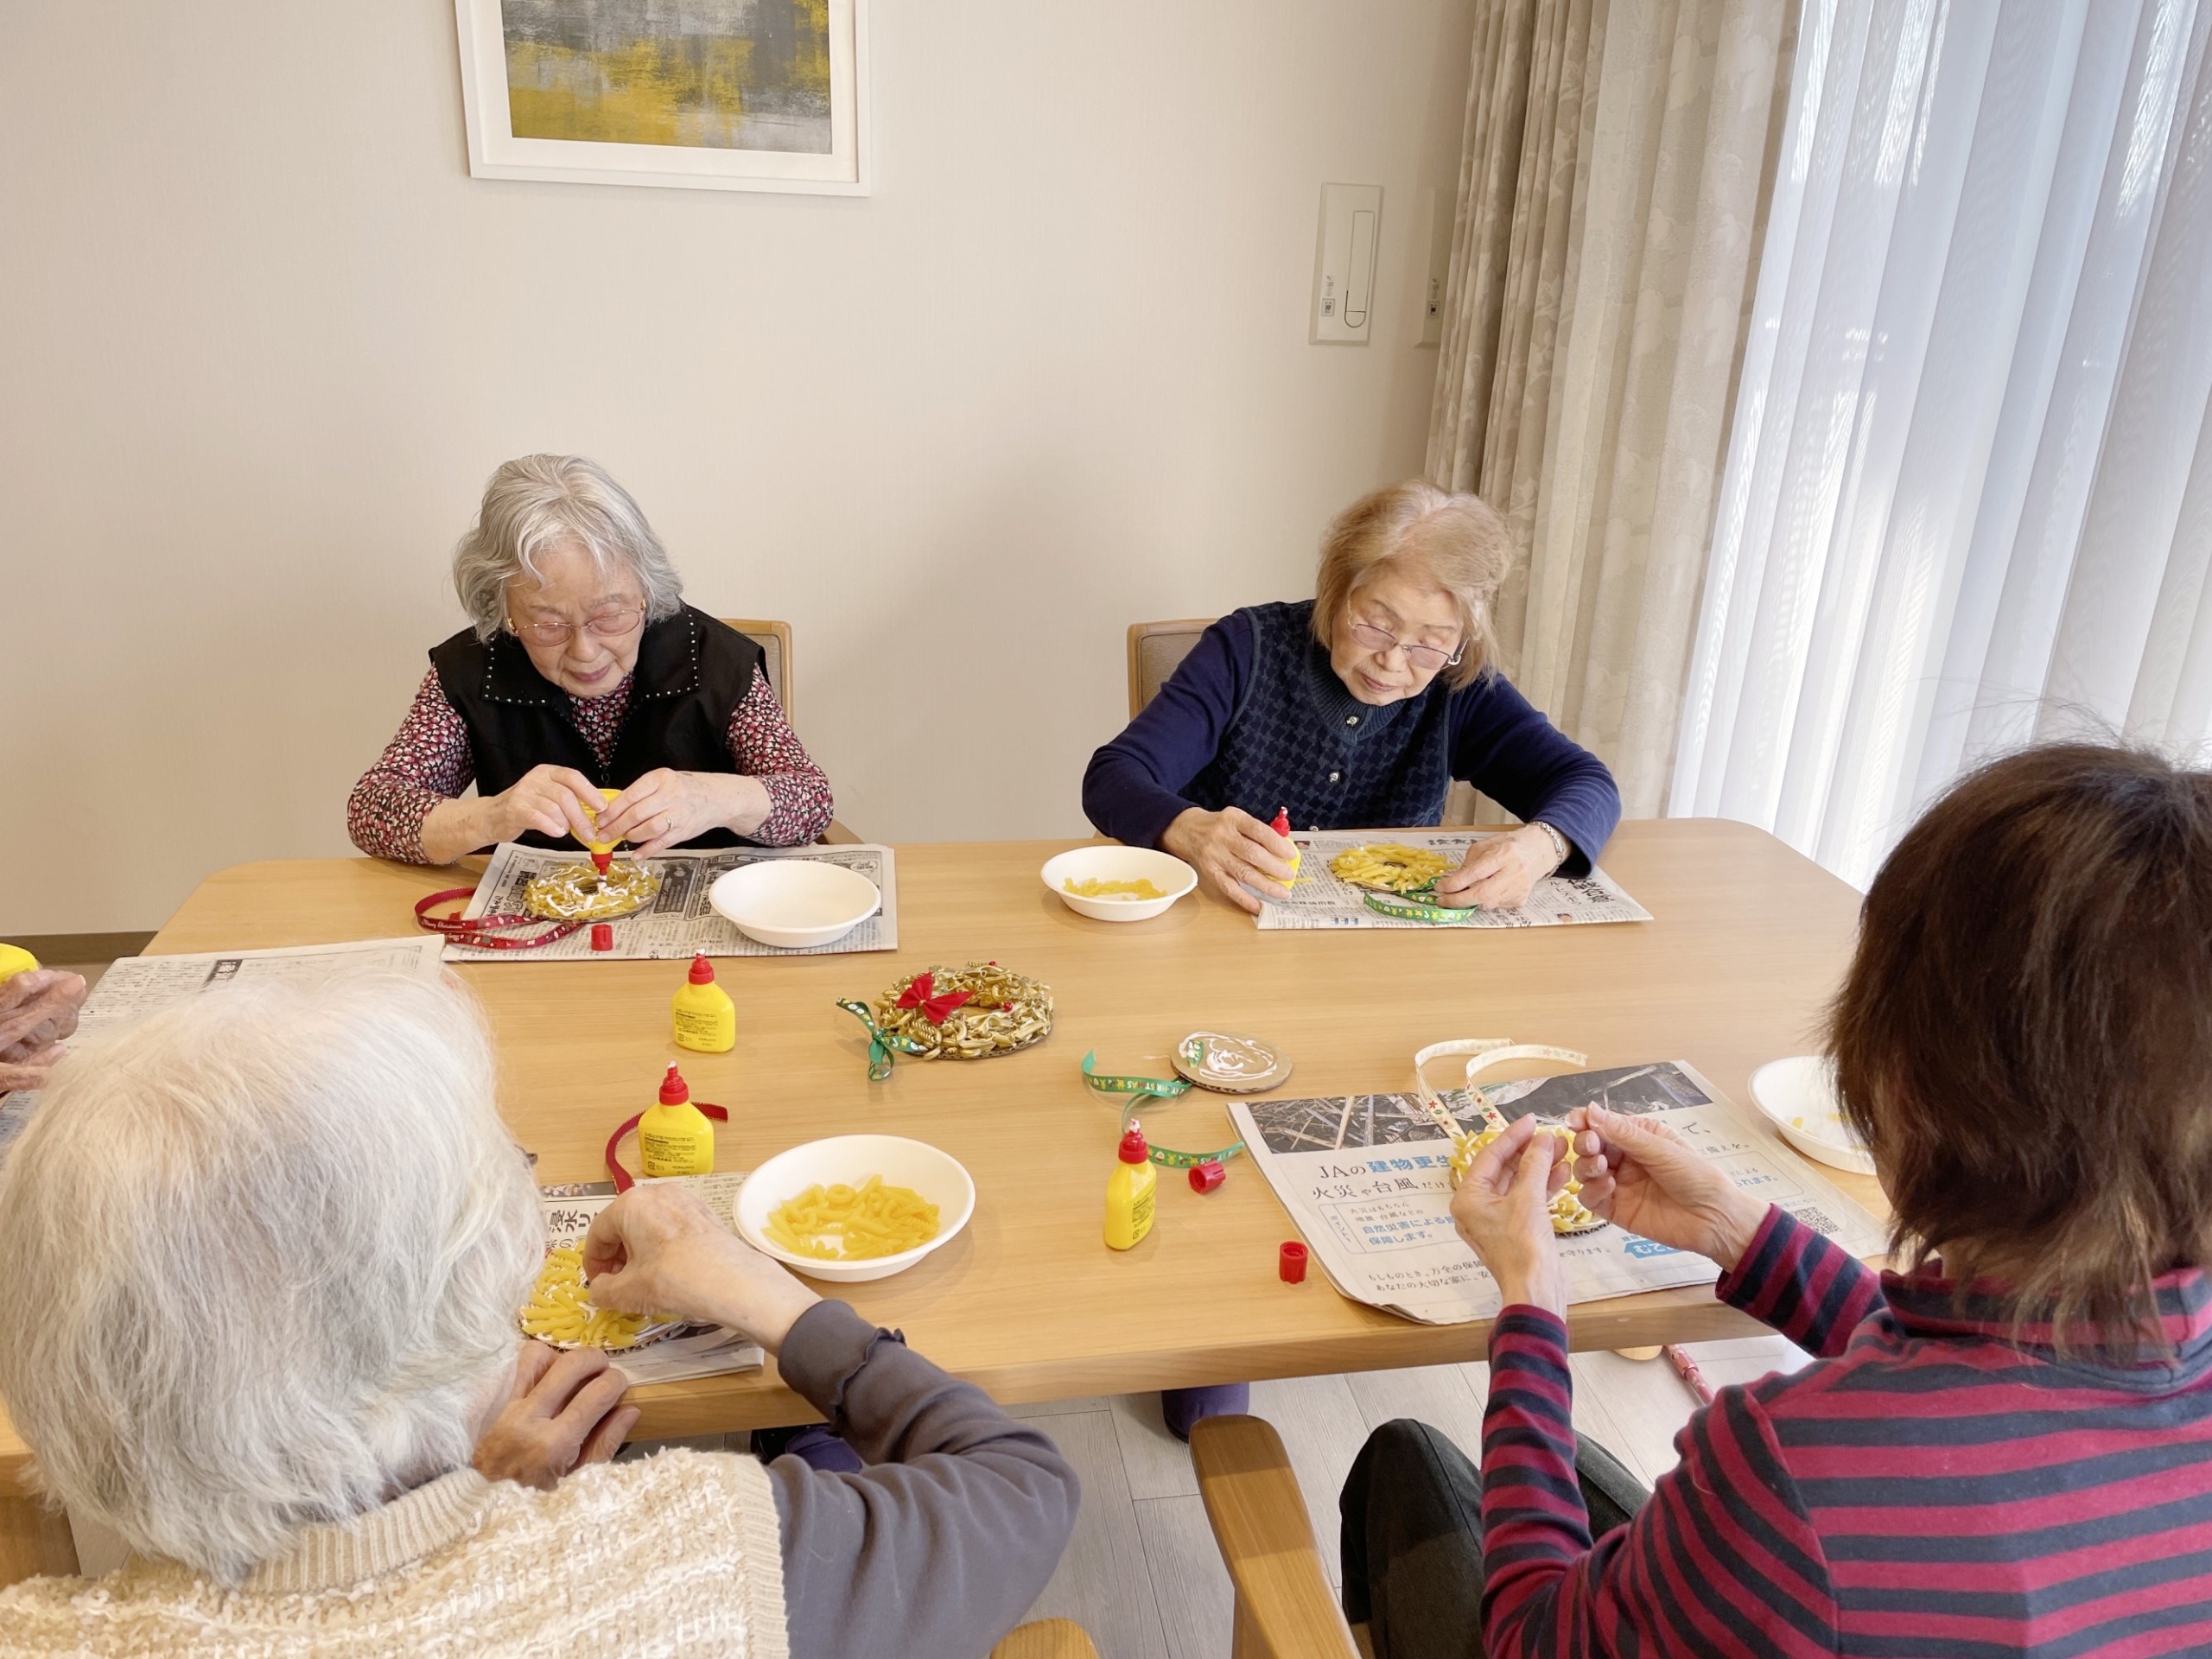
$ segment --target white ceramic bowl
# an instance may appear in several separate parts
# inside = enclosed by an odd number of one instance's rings
[[[975,1187],[968,1171],[950,1155],[930,1145],[909,1138],[880,1135],[850,1135],[808,1142],[766,1160],[747,1176],[735,1199],[734,1218],[740,1234],[756,1248],[809,1278],[842,1282],[860,1282],[889,1277],[911,1267],[959,1234],[974,1211]],[[939,1231],[929,1242],[909,1250],[886,1256],[842,1262],[800,1255],[775,1244],[765,1231],[769,1216],[779,1205],[816,1185],[858,1185],[871,1174],[880,1175],[886,1185],[908,1187],[939,1207]]]
[[[771,858],[744,865],[717,878],[709,890],[709,904],[747,937],[770,946],[797,949],[830,944],[875,913],[881,902],[881,893],[869,879],[840,865],[806,858]]]
[[[1103,844],[1071,849],[1047,861],[1040,872],[1045,885],[1069,908],[1086,917],[1109,922],[1134,922],[1158,916],[1196,888],[1198,875],[1192,867],[1171,855],[1148,849]],[[1092,879],[1109,880],[1148,880],[1167,896],[1156,899],[1087,898],[1068,892],[1063,884],[1071,880],[1079,884]]]
[[[1751,1077],[1751,1089],[1756,1101],[1789,1142],[1808,1156],[1836,1167],[1867,1174],[1874,1173],[1873,1160],[1839,1115],[1832,1065],[1824,1056],[1806,1055],[1776,1060],[1760,1068]]]

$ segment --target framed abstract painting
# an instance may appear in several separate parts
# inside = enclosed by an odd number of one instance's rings
[[[866,0],[455,0],[471,175],[475,177],[832,194],[868,194],[869,185]]]

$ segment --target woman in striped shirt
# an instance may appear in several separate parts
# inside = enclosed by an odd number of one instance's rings
[[[2018,753],[1967,777],[1907,834],[1867,893],[1858,949],[1829,1023],[1845,1115],[1871,1149],[1894,1211],[1893,1272],[1877,1274],[1778,1210],[1756,1204],[1664,1131],[1593,1108],[1574,1116],[1573,1160],[1585,1201],[1628,1230],[1719,1262],[1719,1296],[1793,1338],[1820,1363],[1722,1394],[1677,1437],[1680,1463],[1641,1503],[1586,1454],[1578,1479],[1561,1275],[1543,1205],[1567,1177],[1564,1145],[1518,1122],[1478,1160],[1455,1198],[1454,1218],[1502,1285],[1479,1476],[1433,1430],[1394,1422],[1370,1440],[1344,1494],[1344,1599],[1382,1659],[1451,1654],[2143,1656],[2212,1651],[2212,777],[2128,750],[2069,745]],[[1592,1511],[1616,1523],[1593,1540]]]

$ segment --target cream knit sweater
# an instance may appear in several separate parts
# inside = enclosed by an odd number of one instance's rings
[[[321,1659],[461,1659],[461,1656],[715,1655],[719,1659],[788,1659],[778,1512],[766,1473],[752,1457],[671,1451],[643,1460],[581,1470],[546,1493],[456,1471],[349,1522],[309,1527],[288,1554],[264,1564],[238,1591],[226,1590],[173,1563],[133,1564],[98,1580],[41,1577],[0,1592],[0,1656],[162,1656],[168,1659],[314,1655]]]

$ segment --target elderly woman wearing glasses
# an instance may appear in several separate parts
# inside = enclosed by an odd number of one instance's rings
[[[364,853],[406,861],[439,863],[504,840],[555,846],[575,837],[628,840],[641,855],[673,846],[791,845],[813,840],[829,825],[833,806],[829,781],[794,735],[765,675],[761,650],[741,633],[681,602],[682,581],[637,503],[600,466],[582,457],[539,454],[504,463],[487,484],[477,522],[454,551],[454,587],[472,624],[430,652],[431,666],[397,736],[353,791],[348,832]]]
[[[1262,897],[1287,898],[1290,846],[1268,826],[1280,807],[1300,829],[1379,828],[1438,823],[1452,779],[1465,779],[1525,821],[1520,828],[1477,844],[1459,868],[1438,879],[1439,898],[1459,905],[1514,908],[1554,869],[1586,874],[1619,818],[1619,794],[1605,765],[1563,735],[1491,667],[1493,602],[1510,552],[1503,523],[1485,503],[1414,479],[1368,494],[1338,518],[1324,543],[1314,600],[1242,608],[1210,626],[1154,700],[1090,761],[1083,785],[1085,812],[1099,830],[1128,844],[1158,847],[1191,861],[1216,892],[1249,912]]]

